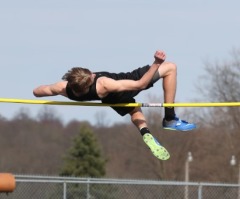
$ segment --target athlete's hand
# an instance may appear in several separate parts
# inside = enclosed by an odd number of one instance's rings
[[[160,64],[164,62],[166,58],[165,52],[161,51],[156,51],[154,55],[155,61],[156,62]]]

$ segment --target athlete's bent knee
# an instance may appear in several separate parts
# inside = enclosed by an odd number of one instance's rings
[[[170,71],[177,71],[177,65],[175,63],[171,62],[168,62],[166,63],[169,70]]]

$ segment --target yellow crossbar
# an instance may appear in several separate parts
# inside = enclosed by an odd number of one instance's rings
[[[171,104],[165,103],[164,102],[163,107],[238,107],[240,106],[240,102],[212,102],[206,103],[200,102],[198,103],[177,103]]]
[[[53,105],[62,105],[79,106],[109,106],[126,107],[140,107],[141,105],[141,103],[130,103],[112,104],[97,103],[91,102],[79,102],[57,101],[39,100],[20,99],[3,98],[0,98],[0,102],[5,103],[13,103],[30,104],[36,104]]]
[[[103,103],[85,102],[55,101],[39,100],[19,99],[4,98],[0,98],[0,102],[5,103],[12,103],[31,104],[36,104],[55,105],[63,105],[82,106],[102,106],[107,107],[105,106],[120,107],[236,107],[240,106],[240,102],[214,102],[204,103],[200,102],[196,103],[129,103],[109,104]]]

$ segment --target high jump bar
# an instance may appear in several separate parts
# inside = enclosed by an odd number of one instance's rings
[[[0,102],[3,103],[12,103],[31,104],[35,104],[54,105],[61,105],[80,106],[90,106],[109,107],[107,106],[116,107],[236,107],[240,106],[240,102],[210,102],[206,103],[202,102],[192,103],[125,103],[111,104],[105,103],[85,102],[56,101],[40,100],[21,99],[5,98],[0,98]]]

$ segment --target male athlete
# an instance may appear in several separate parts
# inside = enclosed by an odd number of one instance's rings
[[[137,69],[131,72],[123,73],[97,72],[92,72],[85,68],[76,67],[71,69],[63,76],[63,80],[49,85],[41,85],[33,90],[33,94],[37,97],[61,95],[76,101],[82,101],[99,100],[103,103],[108,103],[112,104],[121,103],[135,103],[134,97],[140,92],[149,88],[162,77],[163,79],[164,103],[174,103],[176,91],[176,83],[177,69],[175,64],[169,62],[165,62],[166,57],[164,51],[157,51],[154,55],[154,63],[150,66],[148,65]],[[122,116],[130,114],[132,122],[138,129],[143,137],[143,139],[152,152],[154,156],[161,160],[166,160],[170,158],[168,151],[162,146],[159,143],[151,134],[149,130],[144,116],[140,107],[112,107],[116,112]],[[174,107],[165,107],[165,115],[162,124],[164,129],[172,130],[187,131],[197,128],[195,124],[191,124],[176,117]]]

